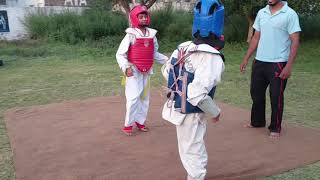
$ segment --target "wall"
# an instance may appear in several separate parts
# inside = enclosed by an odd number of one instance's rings
[[[5,7],[44,7],[45,0],[6,0],[6,4]]]
[[[151,8],[151,10],[155,10],[160,9],[169,5],[170,5],[175,9],[190,11],[193,7],[196,1],[197,0],[174,0],[176,1],[170,0],[158,0],[158,2],[154,4]]]
[[[3,8],[0,8],[0,10],[4,10],[7,11],[9,26],[9,32],[1,32],[0,35],[0,39],[3,40],[10,40],[21,39],[25,37],[26,35],[26,30],[24,26],[23,25],[22,21],[25,15],[25,9],[20,7],[7,7]]]
[[[69,10],[73,10],[77,12],[81,12],[83,8],[78,6],[79,7],[74,7],[69,4],[66,6],[49,6],[45,7],[45,4],[48,4],[49,0],[7,0],[5,5],[0,5],[0,11],[5,11],[7,12],[9,28],[10,32],[0,32],[0,40],[18,40],[23,39],[28,37],[28,34],[26,29],[24,25],[23,26],[24,17],[29,13],[33,13],[39,11],[49,13],[53,12],[58,13],[67,9]],[[65,0],[56,0],[56,2],[63,3],[64,3]],[[85,1],[81,0],[83,4],[83,2]],[[54,5],[56,4],[51,4]]]
[[[75,7],[80,6],[86,6],[90,5],[90,1],[92,0],[45,0],[45,6],[71,6]]]

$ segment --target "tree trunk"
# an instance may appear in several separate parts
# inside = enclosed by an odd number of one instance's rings
[[[127,16],[129,15],[130,10],[130,6],[128,1],[124,0],[119,0],[118,2],[120,5],[124,10]]]
[[[134,6],[140,4],[144,4],[144,2],[137,0],[132,0],[133,7]]]
[[[130,20],[130,14],[129,16],[130,12],[130,6],[128,1],[124,0],[119,0],[118,2],[120,6],[124,9],[126,16],[128,20],[128,25],[130,26],[131,25]]]
[[[145,5],[147,6],[148,10],[157,0],[147,0],[145,3]]]

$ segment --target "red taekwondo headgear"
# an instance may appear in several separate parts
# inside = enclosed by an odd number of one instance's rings
[[[130,12],[130,20],[133,28],[139,27],[140,23],[139,25],[138,15],[142,13],[146,13],[148,15],[147,24],[149,27],[150,23],[150,15],[149,15],[147,7],[143,5],[138,5],[134,7],[133,8]]]

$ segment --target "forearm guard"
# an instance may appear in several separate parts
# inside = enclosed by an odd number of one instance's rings
[[[216,117],[220,114],[220,108],[216,105],[215,101],[211,98],[212,97],[206,96],[203,100],[199,102],[197,106],[204,112],[215,118]]]

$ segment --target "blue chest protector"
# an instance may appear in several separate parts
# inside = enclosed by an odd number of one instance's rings
[[[181,62],[181,59],[173,57],[171,60],[171,65],[172,65],[169,71],[168,85],[169,93],[167,94],[167,98],[175,102],[174,104],[174,108],[180,110],[181,113],[185,114],[194,113],[198,113],[203,112],[201,109],[196,106],[194,106],[187,101],[187,92],[188,86],[194,79],[194,73],[188,72],[185,68],[183,60]],[[216,88],[217,87],[213,87],[210,91],[208,95],[213,98]],[[214,53],[212,54],[217,54],[222,56],[223,55],[218,53]]]

